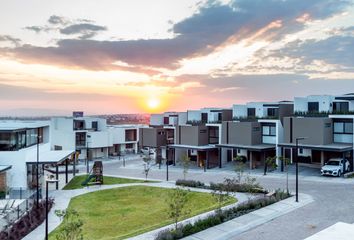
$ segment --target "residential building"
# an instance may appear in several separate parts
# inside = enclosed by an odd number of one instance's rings
[[[188,110],[187,113],[187,124],[191,124],[193,125],[197,124],[216,123],[220,123],[223,121],[227,121],[232,119],[232,109],[214,108],[203,108],[199,110]]]
[[[45,121],[0,121],[0,166],[8,166],[5,178],[8,186],[12,189],[32,189],[36,188],[37,184],[41,185],[44,165],[57,165],[63,162],[69,158],[73,159],[73,155],[74,151],[69,149],[65,151],[50,151],[49,136],[49,122]],[[37,182],[37,162],[39,167],[39,182]]]
[[[108,127],[108,131],[111,139],[111,143],[109,149],[109,155],[112,156],[119,156],[123,154],[123,155],[129,153],[137,153],[138,151],[138,146],[139,126],[137,125],[109,125]]]

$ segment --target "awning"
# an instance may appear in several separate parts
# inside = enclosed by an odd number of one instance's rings
[[[11,169],[12,166],[10,165],[0,165],[0,173],[7,171],[7,170]]]
[[[218,148],[214,145],[204,145],[200,146],[190,145],[172,144],[173,145],[168,145],[168,148],[176,148],[187,149],[196,150],[205,151],[217,149]]]
[[[353,144],[337,143],[328,144],[322,145],[301,144],[299,142],[298,147],[300,148],[324,151],[344,152],[345,152],[353,150]],[[281,143],[277,145],[280,147],[284,147],[295,148],[297,144],[293,143]]]
[[[39,163],[42,164],[59,164],[71,156],[71,155],[76,152],[73,150],[60,150],[56,151],[46,151],[40,152],[39,157]],[[26,162],[28,164],[35,164],[37,163],[37,159],[36,152],[34,152]]]
[[[270,151],[275,150],[275,145],[273,144],[258,144],[252,145],[234,144],[218,144],[217,147],[226,148],[239,149],[243,149],[253,151],[263,152],[264,151]]]

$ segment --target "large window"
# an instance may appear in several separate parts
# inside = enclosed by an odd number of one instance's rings
[[[82,132],[78,132],[77,134],[76,132],[76,146],[85,146],[86,144],[86,133]]]
[[[319,110],[319,102],[308,102],[308,112],[318,112]]]
[[[333,112],[348,112],[349,110],[349,103],[347,102],[334,102],[333,105]]]
[[[37,144],[37,129],[29,129],[31,130],[26,130],[26,146],[31,146]]]
[[[255,117],[256,115],[256,109],[254,108],[247,108],[247,116],[250,117]]]
[[[262,127],[262,135],[265,136],[276,136],[276,127],[272,125],[265,125],[263,126]]]
[[[344,122],[334,122],[334,133],[337,134],[353,134],[353,124],[352,122],[348,122],[342,121]]]
[[[126,130],[125,133],[125,141],[127,142],[132,141],[136,141],[137,139],[137,133],[136,129],[128,129],[130,130]]]
[[[267,116],[272,117],[278,117],[278,108],[268,108],[267,111]]]
[[[85,128],[85,122],[82,120],[74,120],[73,123],[73,129],[76,130],[84,130]]]
[[[209,127],[209,144],[218,144],[219,142],[219,128],[217,127]]]

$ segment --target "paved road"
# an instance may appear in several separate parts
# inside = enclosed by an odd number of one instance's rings
[[[233,239],[237,240],[259,240],[298,240],[303,239],[339,221],[350,223],[354,223],[354,179],[349,179],[327,178],[323,177],[309,176],[307,171],[303,171],[300,180],[299,188],[301,192],[311,195],[315,200],[315,202],[263,225],[249,231]],[[104,174],[143,178],[143,163],[139,160],[132,160],[126,162],[126,167],[123,167],[121,161],[114,161],[105,163],[104,168]],[[199,180],[207,183],[211,181],[216,182],[223,181],[225,177],[234,177],[235,173],[229,169],[216,169],[207,171],[206,173],[199,169],[191,169],[186,178],[191,179]],[[268,189],[285,188],[285,174],[275,173],[271,173],[267,176],[263,176],[257,172],[253,172],[251,176],[255,176],[262,185]],[[154,168],[148,176],[152,179],[166,179],[166,169],[164,165],[162,169]],[[182,169],[176,167],[169,167],[169,180],[175,180],[183,177]],[[290,175],[289,185],[291,191],[295,191],[295,186],[294,175]]]

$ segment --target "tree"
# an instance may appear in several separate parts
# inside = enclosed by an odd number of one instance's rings
[[[153,165],[153,163],[152,165],[153,159],[150,157],[152,156],[147,156],[143,158],[144,164],[144,168],[143,173],[145,174],[145,178],[146,180],[144,181],[147,181],[148,175]]]
[[[237,175],[237,179],[239,183],[241,183],[245,167],[245,163],[243,162],[244,158],[243,157],[239,155],[234,158],[235,162],[235,171]]]
[[[287,193],[289,193],[288,180],[288,165],[290,165],[291,161],[290,159],[282,156],[281,155],[278,159],[283,162],[284,166],[285,166],[286,176],[286,185]]]
[[[275,157],[268,157],[265,159],[264,170],[264,174],[265,176],[268,170],[268,168],[270,168],[275,169],[277,166],[276,162],[277,156],[273,156]]]
[[[168,197],[169,204],[168,205],[168,217],[173,219],[176,231],[178,227],[178,223],[181,217],[186,215],[189,214],[190,210],[185,208],[188,201],[188,195],[189,191],[179,188],[177,188],[170,191]]]
[[[224,186],[226,187],[223,187],[216,189],[212,192],[212,196],[213,196],[218,205],[217,212],[221,213],[220,212],[222,207],[228,199],[229,193],[227,185]],[[222,186],[221,184],[220,186]]]
[[[249,176],[251,175],[247,175],[245,179],[245,181],[244,183],[247,187],[248,191],[246,192],[248,199],[249,202],[252,198],[253,194],[257,192],[257,189],[259,185],[257,182],[257,179],[254,177]]]
[[[184,180],[186,180],[186,178],[190,165],[190,156],[189,158],[187,154],[183,154],[181,158],[181,160],[183,168]]]
[[[66,240],[81,240],[83,239],[82,230],[83,222],[80,218],[79,214],[76,210],[72,210],[70,209],[68,210],[55,210],[55,214],[60,218],[63,220],[63,221],[56,234],[56,239],[59,240],[65,239]]]

